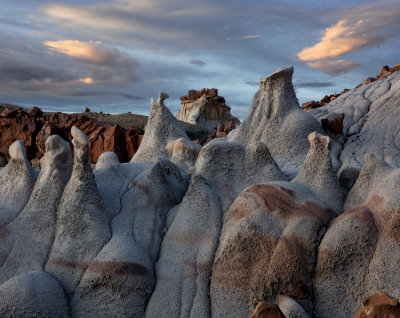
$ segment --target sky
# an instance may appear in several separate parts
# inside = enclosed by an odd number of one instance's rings
[[[0,102],[30,107],[36,105],[47,111],[81,112],[87,106],[93,111],[112,113],[129,112],[148,115],[151,96],[156,97],[159,90],[170,94],[166,104],[175,115],[181,106],[179,98],[191,89],[218,88],[220,96],[224,96],[233,114],[241,119],[245,118],[252,98],[258,87],[259,81],[282,66],[294,65],[293,81],[300,104],[310,100],[319,100],[325,95],[354,87],[366,77],[375,76],[383,65],[393,66],[400,62],[400,0],[309,0],[305,1],[235,0],[210,1],[206,0],[80,0],[49,1],[35,0],[0,0]]]

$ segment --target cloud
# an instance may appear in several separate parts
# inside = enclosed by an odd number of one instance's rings
[[[206,62],[203,61],[198,59],[191,59],[190,62],[193,65],[199,66],[201,67],[207,64],[206,63]]]
[[[144,97],[126,93],[114,91],[102,91],[96,90],[90,91],[74,90],[70,90],[65,92],[66,97],[67,96],[76,96],[80,97],[93,96],[119,96],[125,98],[129,100],[145,100],[146,98]]]
[[[312,68],[319,69],[328,74],[333,75],[345,72],[357,65],[357,63],[343,58],[345,55],[368,48],[376,47],[388,42],[388,38],[395,38],[399,36],[397,31],[400,27],[400,5],[398,1],[390,0],[379,0],[370,2],[351,8],[339,10],[331,14],[332,17],[336,16],[340,17],[335,24],[328,27],[323,30],[321,39],[314,45],[309,47],[305,47],[297,53],[297,58],[301,61],[305,62]],[[398,39],[392,39],[392,43]],[[385,52],[387,56],[389,52]]]
[[[99,83],[110,84],[126,84],[134,82],[140,79],[139,69],[139,64],[137,60],[123,53],[117,49],[103,45],[101,41],[90,41],[86,42],[75,40],[60,40],[56,41],[46,41],[42,43],[47,46],[52,53],[60,53],[73,58],[80,62],[86,64],[88,74],[80,79],[81,82],[87,84]]]
[[[294,83],[294,87],[297,88],[315,88],[326,87],[330,87],[336,85],[332,82],[322,82],[314,81],[312,82],[300,82]]]
[[[372,32],[373,26],[366,21],[362,20],[352,23],[347,20],[339,20],[337,24],[327,28],[324,31],[324,35],[318,43],[311,47],[307,47],[300,51],[297,55],[300,60],[305,62],[320,60],[328,58],[335,58],[341,56],[354,50],[369,46],[374,46],[385,41],[387,35],[379,34],[373,34]]]
[[[259,38],[262,36],[259,34],[252,34],[248,35],[245,35],[240,38],[244,39],[252,39]]]
[[[324,73],[331,75],[335,75],[346,72],[352,68],[358,65],[358,63],[348,60],[341,59],[337,60],[327,60],[326,59],[318,61],[306,63],[312,68],[321,69]]]
[[[244,83],[249,84],[247,85],[251,86],[255,87],[261,85],[257,82],[253,81],[248,81]]]
[[[0,82],[31,82],[40,83],[47,82],[51,81],[57,83],[68,82],[75,79],[73,75],[68,73],[64,70],[59,68],[52,68],[40,65],[31,64],[31,63],[19,60],[9,59],[3,57],[0,66]]]

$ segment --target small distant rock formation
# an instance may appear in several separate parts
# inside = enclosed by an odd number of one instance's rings
[[[91,162],[96,163],[102,152],[111,151],[115,152],[121,162],[127,162],[135,153],[139,147],[144,133],[142,129],[133,127],[126,129],[116,125],[109,124],[87,116],[70,114],[58,113],[44,114],[40,108],[35,106],[28,110],[18,107],[8,108],[4,108],[0,115],[0,153],[4,158],[9,158],[8,148],[15,140],[23,140],[25,145],[26,153],[28,160],[35,162],[42,158],[45,152],[45,144],[46,140],[50,135],[57,134],[72,145],[72,136],[70,132],[72,126],[77,126],[89,137],[90,143],[90,158]]]
[[[306,111],[324,106],[331,102],[337,98],[350,90],[345,88],[342,92],[329,95],[325,95],[320,101],[309,101],[302,104],[302,109]],[[393,67],[389,67],[388,65],[382,66],[379,72],[376,77],[369,77],[364,79],[363,82],[357,85],[356,88],[366,85],[378,80],[386,78],[396,71],[400,71],[400,63],[398,63]]]
[[[207,128],[210,130],[214,130],[219,124],[226,125],[231,122],[237,127],[240,123],[239,119],[233,116],[230,112],[230,107],[225,102],[225,98],[221,96],[218,96],[218,90],[214,88],[209,89],[205,88],[199,91],[190,89],[187,95],[180,97],[182,107],[179,111],[176,117],[179,120],[193,124],[199,125]]]
[[[319,101],[310,101],[302,104],[302,109],[306,111],[310,110],[311,109],[318,108],[326,105],[340,96],[345,93],[349,91],[349,89],[344,89],[343,91],[337,94],[337,93],[332,94],[330,95],[326,95]]]

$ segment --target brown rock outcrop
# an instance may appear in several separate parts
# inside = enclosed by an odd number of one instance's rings
[[[321,123],[323,128],[327,131],[336,134],[341,134],[343,131],[343,122],[345,115],[346,114],[342,113],[338,115],[334,118],[335,119],[329,120],[326,118],[321,119]]]
[[[382,291],[378,291],[363,302],[364,307],[355,313],[356,318],[369,318],[367,317],[376,318],[400,318],[400,312],[399,301],[395,298],[391,297]]]
[[[45,141],[51,135],[56,134],[60,136],[65,140],[71,142],[72,138],[70,131],[72,126],[77,126],[87,135],[90,141],[90,154],[91,160],[94,164],[101,154],[106,151],[112,151],[116,153],[119,158],[120,162],[128,162],[140,145],[143,133],[142,129],[131,127],[127,129],[91,118],[86,116],[58,113],[48,114],[44,115],[40,108],[35,106],[28,110],[21,108],[5,108],[0,116],[0,154],[7,158],[9,157],[8,148],[15,140],[23,140],[25,144],[27,156],[29,160],[42,157],[45,152]]]
[[[224,97],[218,95],[218,90],[214,88],[208,89],[204,87],[201,91],[194,90],[190,90],[187,95],[180,97],[182,107],[179,111],[176,117],[179,120],[193,124],[199,125],[207,128],[211,130],[215,129],[219,124],[225,125],[232,121],[236,127],[240,124],[240,120],[230,114],[230,107],[226,105]]]

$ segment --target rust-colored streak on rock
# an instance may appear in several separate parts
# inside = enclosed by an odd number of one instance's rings
[[[263,302],[258,303],[258,304],[253,312],[249,317],[250,318],[284,318],[284,316],[277,305],[273,304],[269,304],[263,301]]]
[[[313,216],[324,219],[330,214],[328,209],[312,202],[308,202],[300,203],[296,201],[296,197],[293,191],[278,186],[266,185],[253,185],[244,192],[255,193],[258,197],[262,198],[267,210],[271,213],[277,213],[286,217],[290,217]]]
[[[4,227],[0,229],[0,239],[3,240],[7,238],[11,234],[7,227]]]

